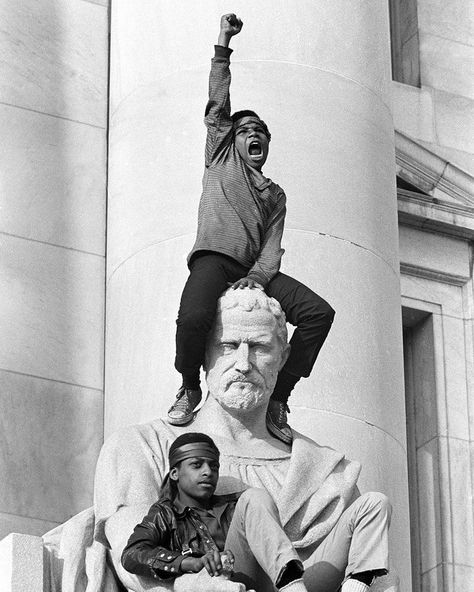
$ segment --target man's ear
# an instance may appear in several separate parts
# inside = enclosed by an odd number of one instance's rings
[[[178,471],[177,467],[175,467],[170,470],[169,475],[170,479],[176,482],[178,481]]]
[[[291,348],[290,344],[288,343],[287,342],[285,349],[282,351],[280,367],[279,366],[279,371],[282,369],[286,362],[290,354]]]

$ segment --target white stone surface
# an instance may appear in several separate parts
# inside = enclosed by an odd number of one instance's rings
[[[17,530],[40,534],[92,502],[92,474],[102,435],[102,407],[105,209],[105,133],[107,106],[108,15],[106,6],[75,0],[28,1],[3,3],[0,9],[0,126],[2,130],[0,197],[0,401],[1,442],[0,447],[0,534]]]
[[[46,378],[50,378],[102,390],[103,354],[103,285],[104,261],[102,257],[0,234],[0,267],[3,279],[0,288],[0,300],[2,304],[0,312],[0,368]]]
[[[472,44],[473,35],[474,12],[469,4],[461,0],[419,0],[417,4],[420,47],[421,89],[393,83],[394,127],[410,136],[418,139],[433,151],[449,161],[472,173],[474,169],[474,148],[473,139],[474,121],[473,110],[474,88],[474,50]]]
[[[107,363],[105,367],[105,381],[114,397],[105,401],[105,431],[106,437],[120,426],[147,421],[153,417],[164,415],[179,387],[180,376],[174,369],[174,349],[171,345],[175,339],[175,322],[180,295],[188,274],[184,257],[192,246],[193,236],[187,236],[185,240],[180,238],[151,246],[124,262],[109,280],[108,309],[107,316],[115,321],[108,326],[108,340],[113,346],[109,346]],[[157,281],[164,288],[157,290]]]
[[[434,111],[432,91],[428,88],[419,88],[393,81],[392,84],[392,102],[394,125],[395,129],[411,137],[419,139],[428,142],[435,142],[434,116],[433,109]]]
[[[418,16],[418,21],[420,28],[432,34],[446,39],[450,39],[468,45],[472,44],[472,36],[474,28],[474,12],[471,5],[463,0],[450,0],[447,2],[444,0],[420,0],[417,2]]]
[[[454,592],[451,582],[446,581],[443,574],[443,566],[440,565],[422,574],[421,581],[422,585],[421,592]],[[449,566],[444,566],[444,569],[446,572]]]
[[[11,515],[28,517],[47,522],[61,522],[92,504],[93,478],[96,460],[102,443],[102,392],[2,371],[0,375],[0,402],[1,416],[8,419],[3,425],[0,435],[0,448],[3,452],[0,456],[0,498],[1,502],[0,511]],[[32,524],[32,531],[37,530],[40,524]],[[10,518],[2,527],[12,525]]]
[[[286,235],[289,247],[285,257],[283,271],[303,281],[329,301],[336,311],[336,316],[330,333],[310,377],[301,381],[297,386],[290,400],[290,405],[301,405],[349,415],[381,427],[400,441],[404,440],[405,428],[403,399],[395,396],[393,388],[401,371],[401,365],[397,358],[396,344],[399,337],[400,319],[393,311],[398,310],[399,286],[397,274],[389,268],[383,260],[370,251],[333,237],[304,233],[288,229]],[[317,440],[317,430],[308,426],[309,434]]]
[[[100,5],[106,7],[109,5],[109,0],[81,0],[85,2],[91,2],[89,3]]]
[[[438,446],[438,439],[433,439],[417,450],[417,460],[418,496],[417,505],[421,536],[421,571],[424,572],[434,568],[443,560],[442,514],[439,490],[441,483]]]
[[[380,491],[388,496],[393,506],[393,513],[390,534],[390,546],[391,558],[395,566],[403,564],[409,551],[405,541],[405,532],[409,527],[408,507],[406,503],[406,444],[395,439],[390,434],[367,422],[359,420],[344,414],[324,411],[317,408],[310,408],[296,404],[289,416],[290,425],[306,434],[310,425],[313,429],[313,436],[319,443],[323,443],[345,453],[348,458],[360,461],[362,465],[362,471],[358,483],[361,492]],[[401,584],[400,588],[402,592],[410,589],[410,573],[399,573]]]
[[[14,533],[0,541],[0,589],[4,592],[46,592],[47,586],[43,570],[43,547],[41,538],[36,536],[19,534]]]
[[[474,49],[472,44],[464,44],[436,35],[432,35],[421,30],[419,35],[420,41],[421,81],[422,85],[433,87],[446,92],[474,99]]]
[[[463,320],[446,317],[443,321],[445,367],[446,409],[448,433],[451,437],[469,440],[471,432],[469,412],[470,403],[469,398],[469,381],[472,381],[472,377],[469,373],[467,363],[469,351],[464,338],[465,323]]]
[[[429,150],[446,160],[454,164],[471,175],[474,175],[474,154],[463,150],[459,150],[439,145],[431,142],[426,142],[420,139],[420,144],[427,148]]]
[[[244,0],[236,0],[231,10],[241,15],[244,22],[244,31],[241,37],[232,41],[237,53],[233,57],[238,61],[257,60],[267,62],[299,64],[307,70],[313,68],[335,73],[370,89],[377,95],[382,95],[387,104],[390,90],[390,61],[388,37],[388,10],[386,6],[374,0],[362,4],[357,2],[345,3],[344,7],[328,3],[315,4],[309,0],[303,0],[294,5],[283,0],[249,3]],[[113,112],[130,92],[141,86],[147,86],[182,69],[188,70],[208,65],[217,36],[220,15],[230,11],[228,4],[222,0],[212,0],[199,7],[199,22],[206,25],[194,27],[176,26],[176,23],[188,23],[190,9],[195,5],[189,0],[175,3],[142,2],[138,11],[133,1],[121,2],[119,11],[116,6],[112,12],[112,31],[116,33],[113,51],[111,90]],[[193,48],[184,62],[176,48]],[[345,33],[337,37],[337,43],[327,43],[328,39],[334,38],[336,29]],[[274,19],[262,19],[262,15],[274,15]],[[185,93],[192,93],[193,87],[189,85]],[[367,36],[368,21],[372,34]],[[148,48],[155,48],[148,54]]]
[[[464,311],[461,297],[462,293],[462,289],[458,286],[454,286],[447,283],[438,282],[410,275],[402,275],[401,279],[402,293],[404,296],[429,303],[442,304],[444,315],[449,315],[459,319],[464,318]]]
[[[472,330],[469,319],[465,317],[470,313],[463,310],[463,301],[467,298],[464,290],[460,287],[412,278],[402,277],[402,293],[407,296],[411,293],[412,297],[416,293],[428,302],[435,300],[442,303],[440,309],[433,312],[434,320],[434,353],[435,381],[432,391],[432,411],[435,415],[436,429],[432,423],[424,441],[435,434],[469,440],[472,417],[469,400],[472,387],[472,339],[468,338]],[[421,380],[426,380],[423,371],[420,375]],[[421,364],[418,371],[425,370]],[[425,389],[429,398],[429,389]],[[424,415],[429,411],[425,408]]]
[[[474,542],[472,474],[472,455],[471,428],[473,417],[470,401],[473,386],[472,377],[473,344],[472,333],[472,271],[468,262],[468,244],[461,240],[449,239],[440,235],[423,240],[425,233],[402,230],[400,237],[402,262],[409,260],[413,267],[419,266],[419,277],[402,276],[401,283],[404,304],[413,308],[426,311],[432,315],[432,352],[423,352],[431,356],[431,372],[427,372],[427,367],[422,360],[413,360],[426,397],[417,420],[417,429],[422,432],[421,446],[417,450],[417,473],[411,479],[416,479],[418,490],[418,509],[420,520],[421,592],[440,592],[470,589],[474,583],[474,566],[471,552]],[[466,283],[457,285],[424,276],[425,268],[456,274]],[[420,387],[416,395],[420,403]]]
[[[95,127],[0,104],[0,126],[3,138],[0,148],[0,160],[2,172],[0,203],[1,212],[0,231],[27,238],[103,255],[105,248],[105,131]]]
[[[474,581],[474,569],[472,566],[464,565],[457,565],[455,566],[447,566],[446,568],[450,579],[448,587],[443,590],[448,590],[448,592],[455,592],[459,589],[464,590],[468,590],[473,587]],[[441,592],[442,588],[440,588],[440,592]]]
[[[474,12],[470,4],[459,0],[451,0],[447,3],[440,0],[419,0],[418,5],[418,21],[420,32],[420,53],[422,84],[427,85],[454,94],[474,98],[473,66],[474,50],[472,43],[474,27]]]
[[[404,351],[406,379],[405,383],[408,431],[410,435],[411,450],[410,455],[414,455],[414,450],[429,442],[439,434],[439,407],[443,397],[437,397],[436,348],[434,342],[434,325],[433,320],[429,314],[423,321],[417,321],[415,329],[411,329]]]
[[[435,107],[435,123],[438,142],[442,145],[474,154],[474,134],[472,133],[474,129],[474,100],[441,91],[436,90],[434,95]]]
[[[20,533],[40,536],[58,526],[58,522],[45,521],[28,517],[0,512],[0,540],[2,539],[11,533]]]
[[[474,98],[473,65],[474,50],[472,46],[472,38],[474,27],[474,16],[471,5],[461,0],[452,0],[448,3],[441,0],[421,0],[418,4],[418,20],[420,31],[420,52],[422,83],[451,93]]]
[[[470,570],[471,578],[474,574],[474,559],[472,551],[474,547],[474,532],[473,475],[474,471],[470,461],[472,442],[454,437],[449,437],[446,442],[448,450],[449,473],[446,477],[445,489],[450,491],[450,499],[449,512],[452,526],[453,546],[453,560],[456,571],[463,567],[472,569],[466,571],[466,575]],[[471,584],[474,583],[474,579],[471,579]]]
[[[53,0],[49,2],[38,2],[34,0],[25,0],[3,5],[1,15],[3,30],[0,39],[2,58],[0,66],[0,102],[104,127],[106,122],[107,41],[107,10],[101,6],[75,0]]]
[[[426,232],[416,228],[405,226],[399,226],[400,264],[408,264],[420,267],[443,274],[464,277],[466,281],[470,278],[470,247],[468,242],[436,233]]]

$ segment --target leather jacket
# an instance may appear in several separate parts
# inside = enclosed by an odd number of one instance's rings
[[[151,506],[147,514],[135,528],[127,543],[121,558],[122,564],[125,569],[134,574],[162,579],[173,578],[182,574],[181,563],[184,557],[189,555],[199,557],[212,549],[223,550],[218,548],[207,527],[198,514],[193,508],[186,506],[181,512],[170,499],[162,499]],[[227,504],[222,514],[220,522],[225,539],[227,534],[237,501],[240,494],[236,493],[224,496],[214,496],[215,505]]]

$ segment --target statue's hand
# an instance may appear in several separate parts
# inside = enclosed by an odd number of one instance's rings
[[[209,575],[205,568],[198,573],[188,574],[184,574],[175,579],[174,586],[174,592],[246,592],[246,588],[244,584],[233,582],[219,576],[214,577]]]

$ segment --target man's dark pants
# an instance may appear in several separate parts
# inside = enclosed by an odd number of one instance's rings
[[[206,251],[196,253],[190,264],[190,273],[182,294],[177,323],[175,368],[185,377],[197,377],[204,360],[207,335],[212,327],[216,312],[217,301],[230,284],[246,276],[249,270],[228,256]],[[296,327],[290,342],[291,350],[289,357],[279,376],[279,381],[286,382],[309,376],[318,354],[329,332],[335,312],[327,302],[307,287],[291,277],[279,272],[266,286],[265,293],[279,302],[286,316],[288,322]],[[289,393],[285,393],[288,389],[278,387],[277,381],[274,397],[286,403]]]

